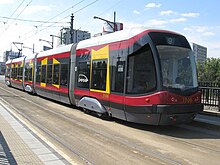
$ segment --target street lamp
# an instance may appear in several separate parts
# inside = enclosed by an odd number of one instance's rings
[[[39,39],[39,41],[43,41],[49,43],[51,46],[53,50],[53,40],[52,42],[50,41],[45,40],[41,39]]]
[[[61,36],[51,35],[49,36],[52,37],[52,43],[54,43],[54,37],[60,38],[61,40],[61,45],[62,43],[62,36],[60,37]]]
[[[116,17],[116,12],[114,12],[114,22],[95,16],[93,18],[95,19],[99,19],[106,22],[113,29],[114,32],[116,31],[116,28],[115,28],[115,17]],[[112,24],[114,25],[112,26]],[[114,26],[114,27],[113,27]]]
[[[24,46],[22,47],[30,50],[32,50],[32,51],[34,55],[34,45],[33,43],[33,48],[28,47]]]

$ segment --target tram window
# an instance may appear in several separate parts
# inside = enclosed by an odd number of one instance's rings
[[[41,72],[41,66],[39,64],[37,67],[36,78],[36,82],[40,83],[38,82],[40,82]]]
[[[41,68],[42,69],[41,72],[42,70],[41,75],[41,81],[42,83],[46,83],[46,65],[42,65]]]
[[[9,66],[6,66],[6,69],[5,76],[9,78],[10,76],[10,70]]]
[[[125,66],[125,61],[119,61],[118,58],[113,58],[113,63],[117,63],[112,65],[114,66],[111,67],[111,78],[112,76],[111,81],[112,79],[111,84],[111,91],[116,92],[123,93],[124,89],[124,82]]]
[[[15,69],[13,67],[12,70],[11,76],[14,80],[15,76]]]
[[[23,72],[23,67],[19,67],[18,70],[18,80],[19,78],[21,81],[22,78],[23,73],[22,75]]]
[[[32,81],[32,65],[29,69],[29,74],[28,75],[29,81]]]
[[[78,65],[78,74],[77,83],[77,87],[84,88],[89,88],[90,72],[90,62],[88,61],[84,61],[86,62],[79,62]]]
[[[92,65],[92,79],[91,88],[93,89],[102,90],[106,90],[106,83],[107,67],[107,59],[103,59],[101,60],[93,60]]]
[[[141,94],[149,92],[155,89],[156,87],[156,78],[155,67],[153,57],[149,46],[147,45],[136,52],[132,55],[128,57],[128,63],[127,82],[127,93],[134,94]]]
[[[17,78],[17,68],[15,68],[15,76],[14,76],[16,80]]]
[[[53,84],[59,85],[59,80],[60,68],[60,64],[54,64],[53,67],[54,67],[53,78]]]
[[[52,84],[52,65],[48,65],[47,68],[47,84]]]
[[[28,81],[29,77],[28,79],[29,73],[29,69],[27,65],[25,68],[25,74],[24,78],[25,76],[25,81]]]
[[[13,79],[16,79],[16,68],[13,68]]]
[[[20,79],[20,67],[18,65],[17,74],[17,79]]]
[[[68,72],[69,74],[68,69],[68,64],[61,64],[61,70],[60,81],[60,85],[66,87],[68,86]]]

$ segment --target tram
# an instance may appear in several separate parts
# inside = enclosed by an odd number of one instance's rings
[[[198,87],[196,66],[194,57],[190,46],[185,37],[177,33],[170,31],[140,28],[133,28],[82,41],[77,44],[72,44],[43,52],[33,55],[12,60],[6,63],[6,84],[29,92],[65,103],[75,105],[84,109],[98,113],[100,115],[105,115],[117,118],[131,122],[155,125],[168,125],[191,122],[199,111],[203,111],[203,106],[201,103],[201,93]]]

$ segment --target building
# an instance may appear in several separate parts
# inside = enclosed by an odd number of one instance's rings
[[[14,59],[19,57],[19,52],[9,51],[5,51],[7,52],[4,52],[3,58],[3,62],[5,62],[9,60],[10,59]]]
[[[94,34],[94,37],[96,37],[104,35],[118,31],[123,30],[123,23],[116,22],[114,26],[114,23],[112,22],[104,22],[103,27],[103,31],[100,33]]]
[[[191,43],[191,46],[195,57],[196,63],[200,62],[198,63],[204,63],[207,58],[207,47],[202,46],[195,43]]]
[[[83,40],[85,40],[91,38],[91,34],[89,33],[88,32],[88,31],[77,30],[73,29],[73,34],[71,39],[71,32],[70,28],[63,28],[60,33],[59,36],[63,36],[59,39],[59,41],[58,45],[64,44],[77,43]],[[73,42],[70,41],[72,40]]]
[[[5,73],[5,62],[0,62],[0,75],[4,75]]]

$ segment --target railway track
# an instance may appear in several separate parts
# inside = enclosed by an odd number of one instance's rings
[[[125,164],[129,162],[144,164],[148,163],[155,164],[186,164],[186,161],[184,161],[177,156],[173,157],[170,153],[167,154],[160,150],[156,150],[154,147],[145,145],[141,142],[136,140],[132,140],[132,138],[121,135],[108,129],[108,127],[102,126],[97,126],[97,123],[91,122],[87,123],[86,119],[80,120],[79,118],[75,117],[66,111],[59,108],[57,109],[51,109],[51,105],[45,104],[39,105],[42,100],[41,98],[32,96],[20,91],[19,94],[15,94],[13,89],[10,90],[0,87],[1,91],[4,91],[4,93],[1,92],[0,97],[5,103],[10,102],[10,98],[15,98],[19,104],[32,106],[33,110],[30,110],[16,106],[11,106],[14,104],[7,105],[27,120],[33,125],[58,146],[71,158],[78,159],[78,162],[84,164],[103,164],[106,157],[107,155],[114,161],[108,161],[108,164],[113,164],[116,162],[120,162],[120,164]],[[213,149],[212,145],[208,146],[204,146],[195,142],[170,136],[164,136],[163,132],[167,133],[172,130],[189,131],[192,133],[201,133],[201,129],[198,128],[198,124],[194,124],[195,126],[184,125],[182,126],[175,126],[170,128],[166,127],[154,127],[127,123],[117,120],[109,122],[86,115],[80,111],[76,112],[85,117],[93,118],[95,120],[99,120],[100,123],[111,125],[120,125],[120,123],[124,124],[132,129],[138,129],[137,134],[148,129],[162,138],[172,142],[184,145],[202,150],[205,150],[215,155],[220,155],[220,151],[218,147]],[[99,149],[95,146],[97,145],[101,147],[106,144],[107,146],[102,150],[110,148],[115,151],[103,153],[104,158],[97,159],[90,155],[93,150],[88,153],[79,148],[81,147],[86,149],[85,145]],[[55,123],[47,121],[46,118],[58,121],[56,127],[62,124],[66,123],[69,127],[74,126],[74,131],[66,131],[60,132],[58,128],[51,128],[51,124],[55,124]],[[111,154],[115,154],[117,149],[126,152],[123,155],[127,153],[130,157],[134,157],[135,159],[123,160],[119,161],[118,158],[114,158]],[[219,133],[214,131],[207,137],[220,137]],[[76,145],[76,143],[71,143],[72,140],[78,141],[78,143],[87,143],[83,145]],[[73,135],[76,130],[80,135],[79,136]],[[69,111],[72,109],[67,106],[63,106]],[[88,143],[87,139],[95,143],[94,144]],[[40,118],[40,114],[47,117]],[[60,127],[60,129],[64,129],[68,127]],[[168,131],[164,131],[163,128],[168,129]],[[94,140],[97,138],[101,139],[98,141]],[[117,146],[112,148],[109,146]],[[56,104],[53,101],[52,104]],[[48,99],[46,102],[49,103]],[[64,121],[59,123],[59,121]],[[80,136],[85,136],[84,138]]]
[[[137,145],[116,135],[112,135],[101,130],[98,130],[88,125],[73,119],[63,114],[44,107],[26,98],[20,96],[3,88],[0,87],[0,89],[5,91],[13,95],[12,97],[17,97],[16,98],[16,99],[20,99],[40,108],[41,110],[49,112],[64,119],[64,120],[68,121],[72,124],[76,124],[81,127],[85,128],[96,133],[99,136],[104,136],[104,137],[109,139],[112,141],[114,141],[120,145],[124,145],[131,148],[132,149],[142,153],[146,154],[150,157],[153,157],[153,159],[158,159],[163,162],[176,165],[181,164],[181,163],[165,156],[161,154],[146,148]],[[19,114],[33,125],[50,137],[56,141],[71,152],[76,155],[87,164],[93,164],[95,163],[84,156],[78,151],[71,147],[69,147],[69,143],[66,143],[63,139],[58,136],[41,124],[36,120],[35,120],[28,115],[22,112],[18,109],[13,106],[8,104],[8,106]],[[5,100],[1,98],[1,99],[6,105],[7,103]],[[6,97],[11,97],[11,96],[6,95]]]

